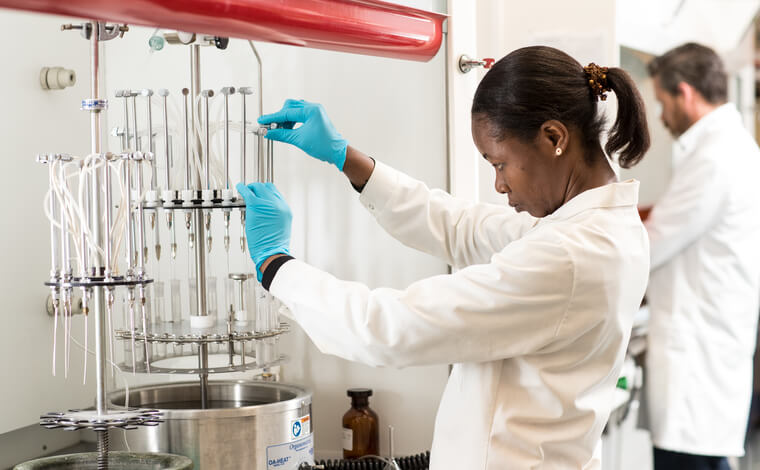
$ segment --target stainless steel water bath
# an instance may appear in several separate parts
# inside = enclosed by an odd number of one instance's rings
[[[158,426],[142,428],[128,431],[112,430],[110,439],[113,449],[143,452],[167,452],[188,456],[193,460],[196,469],[206,470],[225,469],[265,469],[296,470],[302,462],[313,464],[313,436],[311,432],[311,392],[301,387],[276,383],[264,383],[245,381],[210,381],[208,385],[208,409],[200,409],[200,388],[197,382],[171,383],[130,389],[128,405],[161,410],[165,421]],[[109,405],[125,406],[125,392],[121,390],[109,394]]]

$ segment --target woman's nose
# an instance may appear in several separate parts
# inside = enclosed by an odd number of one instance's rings
[[[495,181],[495,189],[497,193],[501,194],[505,194],[509,192],[509,188],[508,187],[504,181],[498,178]]]

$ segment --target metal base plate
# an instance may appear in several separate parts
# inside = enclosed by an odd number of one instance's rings
[[[215,326],[208,328],[192,328],[188,319],[180,322],[171,322],[153,323],[148,326],[148,332],[145,336],[140,328],[135,328],[134,332],[123,329],[117,329],[115,333],[118,339],[130,340],[134,337],[134,341],[145,341],[147,335],[148,343],[187,343],[191,344],[210,343],[221,343],[231,341],[247,341],[264,339],[278,336],[289,331],[290,327],[287,323],[281,321],[279,328],[264,332],[256,332],[253,328],[253,322],[232,322],[228,329],[228,322],[224,321],[218,322]]]
[[[109,409],[106,415],[99,415],[95,409],[77,410],[71,410],[67,412],[51,412],[40,417],[40,424],[49,429],[60,429],[71,431],[86,429],[97,431],[105,431],[112,428],[134,429],[138,426],[155,426],[162,422],[160,410],[150,409],[128,408],[130,409]]]

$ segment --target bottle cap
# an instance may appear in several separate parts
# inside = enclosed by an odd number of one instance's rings
[[[347,396],[354,398],[367,398],[373,395],[372,389],[366,388],[352,388],[347,390]]]

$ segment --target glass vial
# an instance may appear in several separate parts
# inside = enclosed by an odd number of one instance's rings
[[[344,415],[342,419],[343,431],[343,457],[348,460],[368,455],[379,455],[379,422],[377,414],[369,407],[368,401],[372,393],[372,389],[362,388],[347,389],[347,394],[351,399],[351,407]]]
[[[164,320],[177,323],[181,321],[182,311],[182,296],[180,290],[181,286],[179,279],[171,279],[170,283],[171,301],[171,314],[164,315]]]

